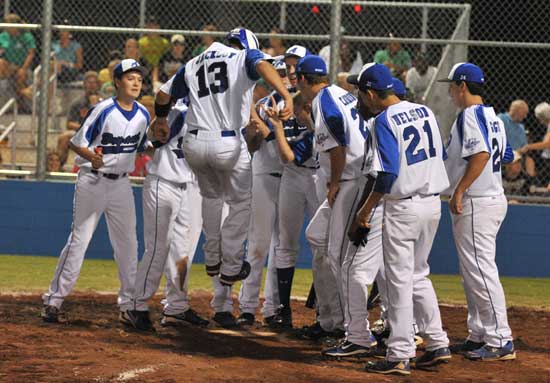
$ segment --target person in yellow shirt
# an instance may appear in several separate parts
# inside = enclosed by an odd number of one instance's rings
[[[170,44],[168,40],[155,33],[149,33],[139,39],[139,48],[141,55],[145,62],[145,63],[150,70],[158,66],[161,57],[168,51]],[[151,29],[160,29],[160,25],[152,15],[147,21],[144,28]]]

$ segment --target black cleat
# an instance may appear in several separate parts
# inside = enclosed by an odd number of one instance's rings
[[[263,320],[263,322],[265,326],[272,327],[273,321],[275,317],[275,315],[271,315],[273,316],[264,317]]]
[[[233,314],[229,312],[218,312],[214,315],[213,319],[218,325],[224,328],[234,328],[239,327],[239,325],[236,320]]]
[[[468,352],[476,350],[484,346],[486,344],[483,342],[475,342],[468,340],[467,340],[462,343],[453,345],[449,348],[452,353],[459,354],[464,354]]]
[[[49,323],[60,323],[60,318],[61,314],[60,309],[52,305],[44,305],[40,315],[43,321]]]
[[[335,358],[356,357],[366,357],[371,355],[372,348],[376,346],[376,340],[372,337],[369,347],[361,346],[348,341],[347,340],[342,342],[338,345],[330,348],[328,348],[322,351],[322,355],[331,357]]]
[[[247,261],[243,261],[243,264],[240,271],[237,275],[229,276],[222,274],[220,274],[219,280],[222,285],[228,286],[232,286],[235,282],[243,280],[247,278],[250,273],[251,269],[250,265]]]
[[[156,331],[150,319],[149,315],[149,311],[127,310],[125,311],[120,311],[119,317],[119,321],[126,326],[133,328],[140,331]]]
[[[410,366],[417,368],[421,368],[428,367],[443,363],[448,363],[451,358],[451,350],[447,347],[443,347],[436,350],[430,351],[426,351],[422,356],[410,359]]]
[[[270,327],[273,329],[278,329],[282,330],[287,329],[292,329],[292,315],[291,308],[281,305],[278,309],[271,322]]]
[[[177,326],[185,324],[190,324],[195,326],[199,326],[206,327],[209,323],[209,321],[199,316],[197,312],[189,308],[187,311],[181,313],[175,314],[167,314],[163,312],[161,322],[161,326],[165,327],[170,326]]]
[[[238,317],[237,322],[239,325],[250,326],[254,325],[255,321],[255,317],[253,314],[249,313],[243,313]]]
[[[405,375],[410,375],[410,366],[409,361],[403,361],[393,362],[385,360],[374,362],[368,362],[364,369],[368,372],[382,374]]]
[[[319,322],[315,322],[312,326],[305,326],[300,329],[297,334],[299,338],[311,340],[316,341],[322,338],[330,337],[335,338],[342,334],[334,332],[324,330]]]

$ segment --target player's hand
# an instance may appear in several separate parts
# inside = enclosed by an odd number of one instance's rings
[[[529,151],[529,147],[530,146],[526,145],[522,147],[518,149],[517,148],[517,152],[522,155],[528,152]]]
[[[102,148],[97,146],[94,150],[94,154],[91,159],[92,168],[96,170],[100,168],[104,165],[102,158],[103,158]]]
[[[339,184],[337,183],[335,184],[331,183],[328,185],[327,198],[328,202],[330,207],[332,208],[339,191]]]
[[[153,133],[154,138],[162,143],[168,142],[170,135],[170,130],[166,118],[155,118],[151,124],[151,129]]]
[[[247,125],[245,126],[247,134],[251,137],[254,137],[260,134],[260,124],[259,120],[253,117],[251,117]]]
[[[294,111],[292,97],[287,100],[285,99],[285,105],[283,109],[279,111],[279,118],[284,121],[288,120],[294,116]]]
[[[369,219],[371,212],[363,206],[358,212],[356,215],[355,224],[360,228],[370,228]]]
[[[453,214],[462,214],[463,210],[462,202],[463,198],[463,194],[461,191],[455,190],[455,191],[452,196],[450,202],[449,200],[449,205],[450,209]]]

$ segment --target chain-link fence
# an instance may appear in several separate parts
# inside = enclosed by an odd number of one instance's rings
[[[515,2],[507,0],[497,3],[478,0],[466,1],[435,1],[428,3],[405,1],[341,1],[341,23],[331,27],[332,1],[296,0],[131,0],[109,1],[53,0],[53,50],[57,52],[57,84],[51,84],[49,93],[50,114],[47,148],[57,151],[63,144],[68,122],[82,117],[87,104],[94,102],[95,98],[84,99],[83,76],[88,70],[99,73],[98,93],[103,97],[111,93],[109,69],[117,59],[139,56],[152,69],[172,53],[183,62],[197,54],[213,39],[221,39],[226,31],[236,26],[248,27],[257,34],[263,47],[278,55],[294,43],[304,45],[313,52],[330,56],[329,39],[342,37],[338,45],[337,72],[357,71],[361,64],[375,60],[389,60],[384,52],[392,43],[401,42],[402,62],[393,71],[407,81],[415,100],[427,103],[437,113],[444,136],[448,133],[455,112],[448,97],[446,86],[428,80],[435,73],[434,78],[444,77],[453,63],[467,60],[477,63],[485,70],[487,81],[485,102],[494,106],[497,113],[506,112],[513,99],[524,99],[531,109],[524,122],[528,142],[536,142],[545,138],[547,121],[538,122],[532,111],[536,105],[546,100],[549,37],[545,17],[550,10],[549,2]],[[32,87],[32,70],[38,67],[42,36],[43,2],[38,0],[3,0],[4,15],[16,13],[34,29],[27,30],[33,37],[37,47],[24,92],[11,93],[5,79],[0,79],[1,105],[15,95],[19,105],[16,155],[12,164],[12,135],[8,133],[0,145],[0,152],[5,166],[35,168],[37,143],[34,131],[37,126],[38,85],[39,70],[34,77],[36,87]],[[550,176],[550,168],[542,151],[532,151],[504,175],[508,194],[523,197],[546,197]],[[146,92],[153,93],[156,81],[163,82],[173,68],[160,66],[157,74],[148,78]],[[5,129],[13,120],[11,107],[0,119],[0,123]],[[79,100],[81,108],[70,110],[75,100]],[[427,66],[427,76],[420,73],[421,66]],[[65,170],[71,169],[72,159],[70,155]],[[175,45],[183,46],[174,53]],[[1,24],[0,28],[6,30],[7,24]]]

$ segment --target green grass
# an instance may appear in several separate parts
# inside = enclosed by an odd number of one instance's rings
[[[57,262],[57,257],[18,256],[10,255],[0,255],[0,293],[14,292],[19,293],[40,293],[46,290],[53,275]],[[550,279],[536,278],[523,278],[501,277],[509,306],[523,306],[550,309]],[[99,291],[116,293],[119,287],[116,265],[112,260],[94,260],[85,260],[80,276],[74,290],[85,292]],[[459,276],[453,275],[431,275],[440,302],[455,304],[465,304],[464,294]],[[311,270],[297,269],[295,275],[292,294],[296,296],[307,297],[312,280]],[[210,279],[205,273],[203,265],[193,265],[190,278],[190,290],[212,290]],[[233,291],[238,291],[239,284]]]

